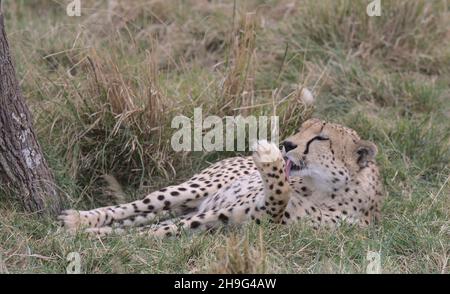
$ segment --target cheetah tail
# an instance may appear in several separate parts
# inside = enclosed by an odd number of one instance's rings
[[[126,199],[126,195],[124,192],[122,187],[115,177],[111,175],[107,174],[101,176],[106,181],[107,185],[105,189],[105,194],[109,196],[116,204],[122,204],[127,203]]]

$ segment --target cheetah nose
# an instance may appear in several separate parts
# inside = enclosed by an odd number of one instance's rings
[[[289,141],[284,141],[282,144],[284,148],[286,153],[298,147],[297,146],[297,145]]]

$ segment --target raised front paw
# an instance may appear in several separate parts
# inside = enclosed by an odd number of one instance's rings
[[[283,157],[280,150],[276,145],[265,140],[262,140],[257,142],[254,148],[255,152],[253,154],[253,159],[255,163],[260,170],[260,171],[272,169],[277,168],[273,171],[278,171],[279,168],[283,169],[284,163]]]

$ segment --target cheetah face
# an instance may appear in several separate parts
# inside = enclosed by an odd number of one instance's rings
[[[296,177],[309,178],[316,189],[326,192],[330,192],[337,191],[350,181],[351,181],[353,176],[366,166],[369,161],[373,161],[377,151],[376,147],[373,143],[361,140],[355,131],[337,124],[327,123],[317,119],[310,119],[304,123],[296,134],[286,139],[282,144],[282,152],[286,162],[286,173],[288,177]]]

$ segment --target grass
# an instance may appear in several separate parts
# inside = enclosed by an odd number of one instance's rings
[[[64,273],[68,264],[66,257],[71,251],[81,253],[82,273],[360,273],[366,272],[368,251],[380,252],[383,273],[448,273],[450,250],[450,71],[450,4],[446,1],[383,1],[381,17],[367,17],[365,1],[304,1],[300,4],[285,0],[247,1],[101,1],[82,0],[82,17],[66,17],[64,1],[21,1],[4,2],[7,31],[14,55],[22,88],[34,115],[36,129],[56,178],[67,207],[90,208],[114,202],[103,190],[102,174],[113,174],[124,187],[127,200],[135,199],[156,188],[181,181],[216,160],[233,155],[229,153],[175,153],[170,147],[172,116],[183,114],[192,118],[194,107],[202,107],[204,115],[279,114],[282,136],[292,133],[301,122],[312,115],[352,127],[364,138],[376,142],[379,148],[378,158],[387,195],[382,211],[383,219],[379,226],[363,229],[351,227],[315,231],[301,223],[286,227],[266,224],[224,229],[214,233],[160,240],[130,234],[97,240],[82,234],[70,236],[59,229],[53,219],[41,219],[21,211],[14,200],[0,196],[0,272],[21,273]],[[311,89],[317,99],[313,110],[298,100],[302,85]]]

